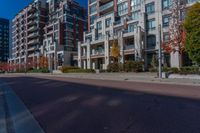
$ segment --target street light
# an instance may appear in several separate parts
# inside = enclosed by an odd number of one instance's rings
[[[158,44],[159,46],[158,54],[159,58],[158,56],[159,62],[159,78],[162,78],[162,55],[161,42],[161,24],[159,24],[159,39],[158,43],[160,44]]]

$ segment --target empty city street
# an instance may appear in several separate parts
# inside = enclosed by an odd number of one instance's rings
[[[200,86],[194,86],[145,83],[136,82],[100,80],[79,79],[48,76],[41,77],[27,76],[1,76],[0,81],[10,87],[17,95],[21,99],[45,133],[200,133]]]

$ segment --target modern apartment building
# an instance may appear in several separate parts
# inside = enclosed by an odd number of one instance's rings
[[[53,70],[58,68],[60,66],[66,65],[71,66],[69,65],[74,65],[73,59],[73,55],[77,55],[78,41],[83,41],[83,33],[87,28],[87,13],[86,9],[81,6],[76,2],[73,0],[49,0],[48,5],[49,5],[48,14],[48,24],[45,26],[44,31],[45,31],[43,43],[43,51],[44,55],[48,57],[49,65],[49,69]]]
[[[7,62],[9,55],[9,20],[2,18],[0,18],[0,62]]]
[[[123,63],[129,60],[141,60],[145,62],[145,68],[149,68],[148,67],[151,63],[153,55],[158,53],[158,49],[161,42],[167,42],[169,39],[169,27],[171,11],[170,12],[171,4],[172,0],[88,0],[88,32],[84,33],[84,41],[79,43],[77,61],[78,59],[78,66],[87,69],[107,69],[108,64],[112,63],[111,58],[111,49],[113,40],[117,40],[120,50],[120,62]],[[179,53],[167,54],[163,53],[163,61],[172,67],[180,67],[180,62]],[[185,0],[187,7],[199,0]]]
[[[18,13],[12,21],[12,55],[10,59],[9,58],[9,63],[16,64],[23,68],[30,64],[35,68],[38,68],[40,60],[40,57],[44,56],[48,58],[49,69],[54,70],[58,68],[58,66],[69,65],[73,65],[73,55],[77,53],[78,41],[83,41],[83,34],[84,30],[87,30],[87,11],[76,2],[72,0],[34,0],[31,4]]]
[[[18,64],[21,68],[26,66],[31,63],[34,67],[37,67],[38,62],[41,55],[41,47],[43,44],[43,38],[42,38],[44,33],[43,29],[47,20],[47,9],[46,0],[34,0],[33,3],[32,3],[18,13],[12,21],[12,52],[11,57],[8,61],[13,64]]]

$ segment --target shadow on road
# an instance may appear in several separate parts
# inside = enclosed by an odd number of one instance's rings
[[[75,83],[29,77],[17,77],[13,78],[2,78],[16,93],[20,97],[44,130],[48,133],[200,133],[200,101],[198,100],[183,98],[149,94],[141,92],[116,89]]]

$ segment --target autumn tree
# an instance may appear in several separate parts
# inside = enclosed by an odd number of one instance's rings
[[[39,60],[39,67],[42,68],[48,68],[48,58],[44,56],[41,56]]]
[[[184,27],[186,31],[186,51],[188,52],[190,59],[199,65],[200,65],[200,3],[197,3],[195,4],[189,8],[184,22]]]
[[[186,8],[185,5],[182,0],[172,0],[171,11],[170,23],[169,28],[169,41],[167,43],[163,43],[163,48],[167,53],[178,52],[181,54],[185,49],[185,42],[186,34],[183,27],[183,15],[182,15],[185,11]]]
[[[114,40],[112,44],[111,54],[114,59],[114,62],[117,62],[120,55],[120,51],[117,40]]]

